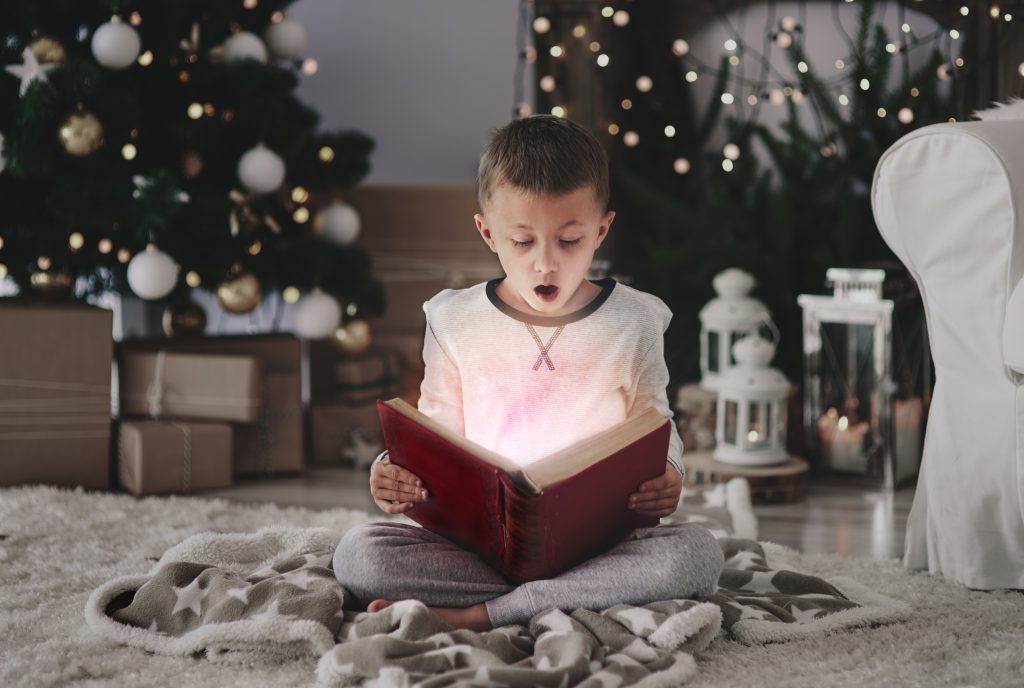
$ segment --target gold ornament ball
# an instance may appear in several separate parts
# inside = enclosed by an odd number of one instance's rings
[[[368,349],[372,341],[372,335],[369,323],[364,320],[352,320],[336,329],[331,337],[331,341],[338,349],[347,354],[359,354]]]
[[[229,313],[238,314],[245,314],[251,312],[261,303],[263,295],[261,286],[258,279],[251,273],[239,270],[231,273],[217,288],[217,298],[222,308]]]
[[[44,298],[57,300],[70,298],[73,287],[73,280],[70,274],[48,270],[40,270],[30,275],[30,284],[35,292]]]
[[[104,133],[102,124],[96,116],[89,112],[83,111],[69,115],[60,126],[59,137],[63,147],[68,154],[78,157],[90,155],[101,147],[104,142]]]
[[[36,58],[38,62],[45,64],[63,64],[66,60],[66,51],[62,44],[54,38],[47,36],[41,36],[31,41],[29,46]]]
[[[205,330],[207,322],[206,314],[202,307],[192,301],[170,305],[164,312],[162,319],[163,330],[168,337],[194,336],[202,334]]]

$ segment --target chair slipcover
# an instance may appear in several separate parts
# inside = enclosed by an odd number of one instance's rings
[[[907,528],[903,565],[927,570],[977,589],[1024,588],[1024,391],[1020,369],[1024,357],[1024,119],[932,125],[918,130],[897,141],[878,162],[872,188],[873,215],[884,239],[914,276],[923,298],[936,374],[920,474]]]

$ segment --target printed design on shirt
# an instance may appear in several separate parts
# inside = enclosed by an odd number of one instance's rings
[[[546,345],[542,341],[540,337],[533,327],[528,323],[524,323],[535,342],[540,352],[537,360],[532,367],[534,371],[538,370],[542,362],[546,364],[549,370],[555,370],[555,367],[549,355],[549,351],[565,327],[560,325],[553,334]]]

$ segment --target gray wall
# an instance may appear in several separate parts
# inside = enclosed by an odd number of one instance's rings
[[[304,24],[310,37],[306,55],[319,61],[319,70],[313,77],[302,77],[298,97],[321,113],[323,129],[359,129],[377,141],[367,182],[473,182],[478,155],[490,130],[510,120],[514,103],[515,41],[519,2],[514,0],[297,0],[288,14]]]

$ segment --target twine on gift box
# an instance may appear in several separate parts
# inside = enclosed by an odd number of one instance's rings
[[[17,432],[0,432],[0,439],[17,440],[62,439],[96,439],[109,436],[110,410],[109,385],[0,378],[0,389],[38,390],[67,393],[67,396],[4,399],[0,400],[0,425],[20,426]],[[56,426],[86,425],[101,424],[108,427],[94,430],[78,429],[52,429]],[[35,430],[29,430],[23,426],[48,426]]]
[[[303,415],[301,407],[278,407],[272,409],[264,406],[256,423],[259,441],[259,455],[260,467],[267,476],[272,475],[270,451],[273,444],[273,432],[270,425],[269,420],[273,419],[290,418]]]
[[[147,389],[146,395],[149,415],[154,418],[156,418],[161,415],[164,392],[164,371],[166,359],[166,352],[162,350],[157,353],[156,358],[152,382]]]
[[[186,423],[179,420],[171,420],[172,424],[179,428],[183,434],[183,492],[189,492],[191,485],[192,442],[191,427]]]
[[[225,408],[252,408],[260,402],[254,398],[237,399],[233,397],[211,396],[201,396],[194,394],[183,395],[175,390],[173,386],[168,392],[166,381],[166,365],[167,351],[161,350],[156,353],[152,380],[145,393],[145,397],[148,416],[155,419],[162,417],[164,412],[164,404],[169,396],[172,400],[183,399],[206,406],[215,406]],[[142,395],[132,394],[123,394],[121,399],[135,401]]]

